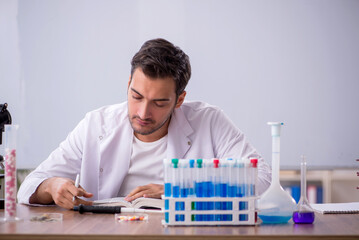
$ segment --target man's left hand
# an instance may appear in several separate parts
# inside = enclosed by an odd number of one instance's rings
[[[151,198],[161,198],[161,195],[164,194],[164,188],[162,184],[150,184],[146,185],[137,187],[126,196],[125,199],[127,201],[132,201],[140,197]]]

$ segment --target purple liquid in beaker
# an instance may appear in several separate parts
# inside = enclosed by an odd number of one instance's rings
[[[310,211],[311,212],[301,212],[295,211],[293,214],[293,221],[296,223],[300,223],[309,224],[314,222],[315,216],[314,212]]]

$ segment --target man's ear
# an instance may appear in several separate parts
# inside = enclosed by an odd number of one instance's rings
[[[180,94],[177,100],[177,102],[175,108],[179,108],[182,104],[184,101],[186,95],[186,91],[183,91],[182,94]]]

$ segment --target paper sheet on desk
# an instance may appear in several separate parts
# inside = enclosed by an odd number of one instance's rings
[[[337,203],[317,204],[311,204],[312,208],[317,212],[324,214],[340,214],[355,213],[359,213],[359,202],[351,202],[349,203]]]

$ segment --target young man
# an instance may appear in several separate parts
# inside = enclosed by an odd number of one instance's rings
[[[34,170],[23,182],[18,193],[19,203],[56,204],[62,207],[70,209],[79,204],[92,204],[92,200],[103,199],[120,196],[124,196],[130,201],[142,196],[147,197],[160,198],[163,193],[163,174],[162,159],[167,158],[226,158],[255,157],[259,159],[258,170],[258,189],[261,194],[270,184],[270,169],[256,151],[246,140],[243,134],[224,114],[220,109],[201,102],[184,102],[186,94],[185,88],[191,76],[191,68],[188,56],[180,49],[164,39],[155,39],[146,42],[132,59],[131,75],[128,84],[128,91],[127,102],[103,107],[88,114],[49,157]],[[75,187],[74,182],[75,176],[80,173],[80,187]],[[77,198],[73,201],[74,196],[82,198]]]

